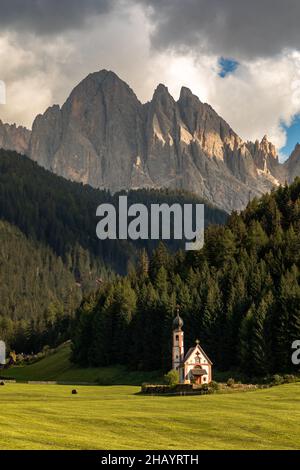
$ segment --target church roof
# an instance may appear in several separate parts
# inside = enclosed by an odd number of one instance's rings
[[[194,376],[200,376],[207,375],[207,371],[201,367],[196,367],[191,371],[193,375]]]
[[[184,363],[185,363],[196,349],[199,349],[200,351],[207,360],[209,364],[213,364],[212,362],[204,351],[201,347],[199,343],[197,343],[196,346],[190,348],[187,352],[184,358]]]

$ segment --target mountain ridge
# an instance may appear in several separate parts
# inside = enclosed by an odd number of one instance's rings
[[[300,172],[300,152],[295,150],[289,160],[283,164],[279,163],[277,151],[265,135],[261,142],[244,142],[223,118],[208,104],[203,102],[184,85],[176,102],[165,85],[159,83],[150,102],[142,104],[128,84],[111,71],[103,70],[90,74],[76,86],[62,106],[55,105],[47,109],[44,114],[39,114],[34,121],[30,137],[23,140],[22,152],[47,169],[68,179],[115,192],[123,189],[168,187],[188,190],[229,212],[234,209],[241,210],[254,196],[259,196],[286,181],[291,182]],[[13,148],[19,142],[13,138],[4,141]],[[1,126],[0,122],[0,147],[1,143]]]

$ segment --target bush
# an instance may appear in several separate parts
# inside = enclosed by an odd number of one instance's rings
[[[174,370],[170,370],[164,377],[165,383],[170,386],[174,386],[178,384],[179,382],[179,375],[178,371]]]
[[[214,385],[212,388],[211,386],[211,382],[210,384],[204,383],[206,384],[198,385],[194,386],[194,391],[198,393],[197,394],[203,395],[214,394],[215,392]]]
[[[215,381],[211,381],[209,384],[210,389],[214,391],[218,391],[220,389],[220,385]]]
[[[276,385],[280,385],[284,383],[284,381],[283,377],[277,374],[275,374],[274,376],[273,374],[272,380],[272,384],[276,386]]]
[[[229,387],[233,387],[235,384],[235,380],[233,378],[229,378],[227,381],[227,386]]]
[[[283,382],[286,383],[293,383],[297,381],[297,379],[294,375],[290,374],[287,374],[283,376]]]

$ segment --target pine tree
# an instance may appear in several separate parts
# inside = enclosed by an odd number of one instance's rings
[[[250,338],[252,361],[251,361],[253,368],[252,374],[263,375],[270,371],[270,365],[268,361],[269,353],[266,339],[267,337],[265,329],[266,327],[266,319],[272,305],[273,297],[271,293],[269,293],[262,299],[258,307],[253,311]]]

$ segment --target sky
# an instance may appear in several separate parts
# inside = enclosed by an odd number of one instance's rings
[[[276,146],[283,162],[300,138],[300,4],[297,0],[194,0],[0,0],[0,79],[6,86],[6,104],[0,104],[0,117],[3,121],[31,127],[35,116],[54,103],[62,105],[75,85],[89,73],[105,68],[115,72],[130,85],[142,102],[150,100],[157,85],[163,82],[177,100],[181,86],[188,86],[202,101],[210,103],[244,140],[261,140],[265,133]]]

